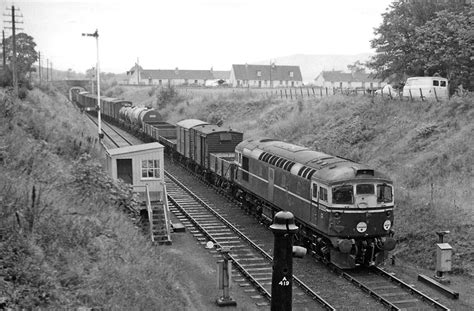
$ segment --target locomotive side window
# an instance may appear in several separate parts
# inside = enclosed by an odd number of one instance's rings
[[[245,157],[242,157],[242,179],[246,181],[250,180],[249,179],[249,172],[248,174],[249,167],[249,158]]]
[[[332,190],[332,199],[334,204],[353,204],[353,186],[351,185],[342,185],[344,186],[334,187]]]
[[[318,188],[317,184],[314,184],[313,182],[312,195],[313,199],[317,200],[318,194]]]
[[[392,187],[388,185],[384,184],[379,184],[381,185],[377,185],[377,202],[380,203],[385,203],[392,202],[393,199],[392,194]]]
[[[324,187],[319,187],[320,191],[319,189],[320,200],[325,201],[327,202],[328,200],[328,194],[327,189],[323,188]]]
[[[374,194],[375,192],[374,185],[372,184],[358,184],[360,185],[356,185],[356,192],[358,195],[367,194]]]

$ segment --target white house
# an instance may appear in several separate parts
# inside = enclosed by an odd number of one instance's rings
[[[223,79],[226,83],[229,79],[230,71],[213,71],[213,69],[209,70],[182,70],[178,68],[173,69],[144,69],[140,66],[136,65],[127,72],[127,80],[128,84],[149,85],[177,86],[181,85],[204,86],[208,80]]]
[[[230,76],[230,84],[234,87],[298,87],[303,85],[301,72],[299,66],[274,65],[276,64],[268,65],[233,64]]]
[[[315,86],[332,88],[353,89],[359,88],[370,89],[377,89],[381,88],[387,84],[379,79],[374,78],[368,73],[345,73],[341,71],[323,71],[315,78],[314,82]]]

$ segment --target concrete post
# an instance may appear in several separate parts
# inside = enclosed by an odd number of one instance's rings
[[[223,296],[216,299],[217,305],[222,307],[227,306],[236,306],[237,302],[230,296],[231,269],[231,265],[229,253],[229,248],[222,248],[220,252],[221,252],[223,260],[218,262],[218,287],[223,290]]]
[[[270,227],[274,235],[273,273],[272,275],[271,300],[271,311],[292,311],[292,275],[293,253],[293,237],[298,228],[294,222],[294,217],[292,213],[280,211],[275,215],[273,224]]]

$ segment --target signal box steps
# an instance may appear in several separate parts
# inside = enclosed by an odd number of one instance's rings
[[[152,213],[152,217],[151,221],[152,227],[153,240],[159,244],[171,244],[170,230],[170,226],[166,222],[167,217],[165,215],[166,211],[165,206],[162,201],[152,201],[151,203]]]

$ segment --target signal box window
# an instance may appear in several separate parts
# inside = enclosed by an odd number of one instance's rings
[[[320,200],[325,201],[327,202],[328,200],[328,194],[327,189],[326,189],[322,187],[318,188],[320,189],[319,193],[320,197]]]
[[[141,170],[142,174],[141,173],[142,178],[160,178],[159,161],[160,160],[142,160]]]
[[[433,80],[433,86],[439,86],[439,81],[437,80]]]
[[[446,87],[446,81],[440,81],[440,86],[442,87]]]
[[[344,186],[334,187],[332,191],[332,198],[333,204],[353,204],[353,186],[351,185],[348,185]]]
[[[377,202],[380,203],[387,203],[392,202],[393,198],[392,195],[392,187],[388,185],[383,184],[381,185],[377,185]]]

